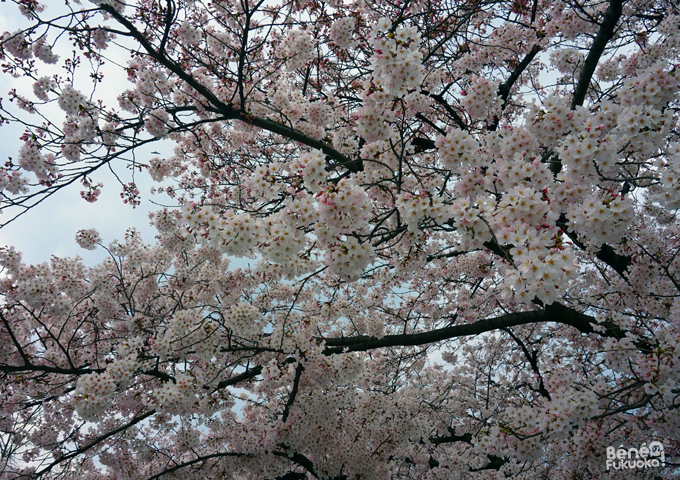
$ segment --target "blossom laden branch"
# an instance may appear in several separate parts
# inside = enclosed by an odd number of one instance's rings
[[[148,245],[134,229],[110,244],[92,225],[74,234],[77,246],[110,254],[101,264],[60,257],[29,266],[15,247],[0,248],[2,310],[0,388],[6,402],[0,402],[0,476],[54,478],[235,476],[288,480],[310,477],[342,480],[435,477],[551,476],[565,468],[580,477],[602,468],[591,447],[626,441],[667,441],[680,404],[678,310],[680,143],[677,132],[679,21],[676,9],[659,0],[629,7],[622,2],[477,2],[464,6],[436,0],[426,4],[377,2],[368,9],[345,3],[206,2],[95,0],[96,7],[48,15],[36,1],[14,3],[31,23],[0,37],[6,75],[26,75],[2,105],[3,119],[22,129],[18,154],[0,167],[1,206],[25,208],[81,178],[89,202],[102,190],[94,175],[106,164],[122,182],[129,202],[138,203],[148,172],[165,207],[149,216],[158,236]],[[120,164],[135,169],[131,185],[117,169]],[[142,146],[161,142],[149,155]],[[62,66],[66,77],[51,74]]]
[[[442,328],[428,332],[398,335],[390,335],[380,338],[367,336],[359,337],[333,338],[323,338],[326,345],[324,354],[328,355],[346,352],[363,351],[389,347],[425,345],[459,337],[478,335],[515,326],[547,322],[556,322],[574,327],[582,333],[589,334],[595,332],[592,325],[596,323],[596,319],[570,308],[555,303],[539,310],[512,313],[493,318],[477,321],[473,323]],[[624,332],[615,325],[608,325],[603,335],[622,339]]]
[[[250,124],[292,140],[297,141],[310,147],[318,149],[342,166],[353,172],[359,171],[360,167],[356,160],[351,160],[324,142],[311,137],[295,129],[267,119],[259,118],[242,110],[238,110],[220,100],[210,91],[195,79],[178,64],[159,51],[155,49],[142,33],[138,31],[130,21],[112,7],[108,5],[101,5],[100,8],[108,13],[125,27],[151,57],[177,76],[198,92],[207,100],[209,104],[222,114],[225,119],[238,120],[245,123]]]

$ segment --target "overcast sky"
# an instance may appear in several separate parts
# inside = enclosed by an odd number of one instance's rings
[[[145,241],[150,242],[154,240],[155,229],[149,226],[148,212],[158,209],[149,200],[163,200],[150,196],[149,191],[153,185],[145,171],[134,175],[142,196],[142,204],[135,209],[123,203],[120,197],[121,186],[109,171],[103,170],[92,176],[94,183],[102,182],[104,186],[99,201],[93,204],[88,203],[80,197],[81,185],[77,184],[63,190],[6,226],[0,229],[0,246],[13,245],[24,254],[24,261],[28,263],[38,263],[49,260],[51,255],[64,256],[81,255],[89,265],[101,260],[106,254],[102,249],[92,252],[79,248],[74,239],[77,230],[85,228],[95,228],[100,232],[104,243],[123,238],[126,229],[133,226],[140,230]],[[24,128],[18,125],[1,125],[0,155],[3,163],[10,157],[16,158],[21,144],[19,138]],[[15,31],[20,27],[28,26],[28,20],[19,13],[15,5],[7,3],[0,3],[0,32]],[[12,88],[29,98],[34,98],[32,91],[32,80],[14,79],[5,74],[0,74],[0,92],[5,108],[14,107],[7,100],[7,92]],[[115,105],[115,97],[130,85],[123,73],[115,73],[110,68],[105,79],[116,87],[98,91],[98,96],[105,95],[107,105]],[[171,144],[161,145],[156,143],[138,152],[137,158],[142,162],[151,157],[154,150],[171,151]],[[121,179],[125,182],[131,181],[130,172],[121,165],[113,166]],[[62,51],[57,51],[61,56],[70,54],[72,47],[68,42],[63,42]],[[38,62],[41,74],[49,74],[59,69],[50,71],[43,63]],[[55,105],[49,111],[56,116],[63,115]],[[62,9],[61,2],[52,2],[51,9]],[[85,76],[81,81],[88,82],[88,71],[84,68],[81,73]],[[89,94],[86,83],[81,88]],[[28,113],[17,110],[24,117]],[[6,221],[7,213],[0,220]],[[60,117],[56,123],[61,124]],[[106,53],[114,53],[108,49]]]

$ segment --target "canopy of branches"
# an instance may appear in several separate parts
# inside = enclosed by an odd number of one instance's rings
[[[171,204],[151,214],[158,240],[146,245],[134,228],[120,241],[106,243],[95,229],[78,230],[75,241],[85,249],[105,249],[108,260],[89,266],[76,256],[28,266],[15,246],[0,248],[0,479],[279,479],[387,480],[392,479],[677,478],[680,438],[680,173],[679,112],[680,12],[672,0],[106,0],[51,2],[3,1],[0,12],[20,11],[25,20],[0,37],[3,76],[21,77],[25,88],[3,93],[0,121],[23,128],[17,153],[0,168],[0,205],[4,225],[66,188],[82,188],[83,201],[96,202],[102,187],[96,176],[104,168],[150,175]],[[146,192],[122,180],[124,202],[135,206]],[[165,153],[147,157],[134,153],[155,141]],[[611,456],[621,444],[645,463]]]

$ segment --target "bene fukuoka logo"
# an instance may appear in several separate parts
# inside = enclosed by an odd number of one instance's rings
[[[648,468],[663,467],[665,464],[665,453],[663,443],[656,441],[649,443],[648,447],[645,442],[638,448],[631,448],[625,449],[622,444],[617,450],[612,446],[606,448],[607,459],[606,462],[606,469],[609,470],[612,468],[617,470],[641,468]]]

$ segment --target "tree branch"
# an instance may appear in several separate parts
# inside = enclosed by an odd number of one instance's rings
[[[151,409],[150,411],[135,417],[127,423],[96,438],[92,441],[84,446],[77,449],[63,456],[40,471],[36,472],[32,478],[39,478],[50,471],[56,466],[87,451],[112,436],[125,431],[136,424],[154,415],[156,411]]]
[[[622,277],[627,281],[628,281],[624,275],[628,268],[632,263],[632,258],[629,256],[624,256],[615,252],[614,248],[607,244],[603,244],[597,254],[597,258],[603,261],[618,273]]]
[[[83,375],[93,373],[100,373],[106,370],[104,369],[76,368],[65,368],[31,364],[25,365],[12,365],[0,364],[0,372],[10,373],[29,372],[35,372],[52,373],[66,375]]]
[[[302,363],[298,362],[296,369],[295,377],[293,382],[292,389],[287,402],[284,409],[282,417],[282,423],[286,422],[289,415],[290,409],[294,403],[299,387],[299,383],[301,375],[304,370]]]
[[[309,136],[295,129],[270,120],[253,116],[242,110],[237,110],[221,101],[207,88],[202,85],[174,61],[157,51],[141,32],[126,18],[109,5],[101,5],[100,8],[108,13],[124,26],[141,45],[148,55],[177,76],[204,97],[207,101],[218,109],[226,119],[238,120],[303,144],[315,149],[319,149],[327,156],[338,162],[338,166],[342,166],[353,172],[361,171],[361,162],[350,159],[324,142]]]
[[[147,480],[154,480],[159,478],[163,476],[184,468],[188,467],[194,464],[204,462],[213,458],[232,457],[254,456],[251,454],[240,453],[234,452],[221,452],[197,457],[197,458],[175,465],[174,467],[168,468],[148,478]]]
[[[503,102],[501,109],[504,110],[507,106],[507,102],[512,88],[523,72],[525,71],[541,49],[541,47],[537,44],[532,47],[532,49],[525,56],[515,68],[505,82],[498,87],[498,92]],[[497,115],[489,127],[490,131],[495,131],[497,129],[500,119]]]
[[[512,88],[521,75],[526,69],[541,49],[539,45],[534,45],[512,72],[508,78],[503,84],[499,86],[498,92],[499,92],[504,103],[508,98]]]
[[[173,6],[174,2],[171,0],[166,0],[166,17],[165,21],[166,21],[165,29],[160,45],[159,49],[159,53],[163,54],[170,32],[174,15],[174,10]]]
[[[272,452],[274,455],[283,457],[288,459],[294,462],[309,472],[313,476],[316,478],[319,478],[312,461],[302,454],[293,451],[289,452],[290,449],[287,445],[283,444],[279,446],[285,450],[282,452]]]
[[[553,303],[543,309],[530,311],[513,313],[489,319],[481,320],[471,324],[458,325],[421,333],[397,335],[390,335],[380,338],[372,336],[361,336],[323,339],[327,346],[322,353],[328,355],[358,351],[366,351],[380,348],[423,345],[449,339],[480,334],[509,327],[528,324],[546,322],[555,322],[571,326],[583,333],[588,334],[596,332],[591,324],[597,322],[594,318],[557,303]],[[606,331],[600,335],[617,338],[622,338],[626,332],[613,323],[603,324]]]
[[[631,256],[624,256],[615,252],[614,248],[607,244],[603,244],[597,252],[596,257],[608,265],[613,269],[627,282],[629,282],[625,275],[627,268],[632,264],[632,260]],[[570,230],[567,224],[567,218],[565,214],[561,214],[560,217],[556,223],[564,232],[580,249],[585,250],[587,247],[578,239],[578,235],[574,232]]]
[[[615,28],[622,14],[622,10],[623,0],[612,0],[609,5],[606,11],[602,22],[585,61],[580,73],[578,83],[575,89],[571,104],[572,110],[579,106],[583,105],[592,77],[607,44],[613,36]]]
[[[238,375],[233,376],[229,378],[218,383],[214,390],[222,389],[230,386],[235,385],[243,381],[251,379],[261,374],[263,367],[261,366],[256,366]],[[294,357],[289,357],[283,362],[286,364],[293,363],[297,361]]]
[[[515,341],[520,347],[528,362],[529,362],[533,372],[538,376],[539,381],[539,385],[538,389],[535,389],[529,385],[529,388],[536,391],[548,400],[552,400],[550,394],[546,388],[538,365],[538,353],[535,349],[530,353],[523,341],[519,338],[509,329],[504,329]]]
[[[444,98],[442,94],[430,94],[431,99],[432,98],[439,104],[444,108],[454,122],[458,125],[461,130],[467,130],[468,127],[459,114]],[[422,92],[425,94],[427,92]]]
[[[622,14],[622,8],[623,0],[611,0],[610,4],[605,13],[603,21],[593,42],[580,73],[578,82],[573,95],[571,105],[571,111],[584,104],[590,82],[606,46],[613,36],[615,28]],[[558,157],[555,161],[550,164],[550,170],[555,176],[561,171],[562,165]]]
[[[468,432],[462,435],[452,435],[448,436],[434,437],[430,438],[429,442],[435,445],[438,445],[446,443],[454,443],[458,442],[471,443],[473,438],[472,433]]]

